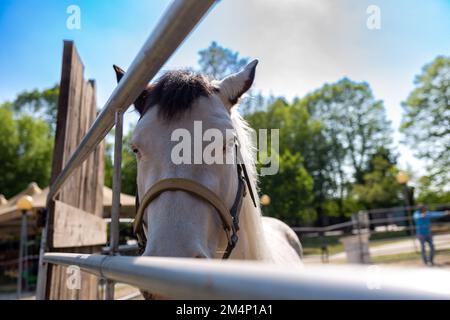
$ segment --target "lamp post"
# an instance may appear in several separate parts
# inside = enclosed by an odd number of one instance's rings
[[[16,206],[19,211],[20,209],[22,214],[21,219],[20,246],[19,251],[18,267],[17,288],[17,299],[21,299],[22,289],[22,284],[24,269],[26,274],[27,270],[28,271],[26,259],[28,255],[27,236],[27,213],[33,209],[33,200],[31,196],[22,196],[17,202]]]
[[[414,232],[413,223],[411,218],[410,207],[413,203],[410,203],[410,189],[407,184],[408,184],[409,180],[409,176],[406,172],[402,171],[399,171],[396,177],[396,179],[399,184],[403,186],[403,192],[404,202],[405,212],[407,216],[409,225],[409,230],[410,234],[412,237],[414,246],[416,251],[417,251],[415,240]]]
[[[263,208],[269,206],[271,202],[271,197],[266,194],[265,194],[260,197],[260,202],[263,212],[264,214],[264,212]]]

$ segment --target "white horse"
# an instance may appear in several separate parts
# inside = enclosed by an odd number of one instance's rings
[[[257,186],[257,174],[252,150],[255,146],[251,142],[248,126],[238,113],[236,107],[238,100],[252,86],[258,61],[254,60],[240,72],[227,77],[221,81],[211,81],[204,76],[185,71],[168,72],[155,83],[148,86],[135,102],[135,106],[141,117],[137,125],[130,145],[137,158],[137,179],[139,199],[143,199],[150,188],[161,179],[174,178],[182,178],[192,180],[214,192],[228,208],[232,208],[238,189],[237,164],[173,164],[173,149],[178,142],[173,140],[172,134],[177,129],[185,129],[194,136],[194,121],[201,121],[203,130],[214,128],[224,132],[232,129],[239,142],[242,157],[247,166],[248,174],[253,186]],[[221,258],[228,241],[219,216],[214,207],[202,199],[185,191],[173,190],[159,194],[145,209],[143,218],[146,226],[147,240],[143,256],[153,256],[199,258]],[[238,235],[239,239],[229,259],[259,260],[270,263],[301,265],[302,247],[296,234],[284,223],[274,218],[262,217],[258,201],[256,208],[248,194],[242,200]],[[223,141],[225,156],[235,153],[234,140]],[[124,71],[115,66],[118,80],[124,75]]]

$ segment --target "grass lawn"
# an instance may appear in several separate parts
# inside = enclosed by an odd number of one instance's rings
[[[369,243],[369,247],[375,247],[388,244],[391,244],[403,241],[412,241],[412,237],[410,236],[404,236],[406,237],[401,237],[390,239],[372,240],[372,238],[370,238]]]
[[[388,239],[373,240],[370,237],[369,244],[369,248],[373,248],[384,245],[397,243],[398,242],[412,240],[410,236],[404,237],[399,237]],[[303,249],[304,251],[304,255],[314,255],[321,254],[321,249],[320,245],[312,246],[308,246],[304,245]],[[344,248],[342,244],[338,242],[337,243],[328,244],[329,255],[333,254],[343,252]]]
[[[312,247],[313,246],[307,246],[309,247],[304,246],[303,249],[304,256],[305,255],[320,255],[321,253],[321,248],[320,246],[316,246]],[[339,243],[335,244],[331,244],[327,246],[329,254],[331,255],[332,254],[338,253],[344,251],[343,245]]]
[[[302,246],[303,244],[304,255],[321,255],[321,247],[324,243],[327,247],[330,255],[344,251],[344,248],[342,244],[339,240],[343,235],[338,236],[327,236],[322,240],[318,237],[313,237],[309,238],[305,237],[301,238]],[[396,243],[402,241],[408,240],[412,241],[412,236],[408,235],[406,231],[390,231],[388,232],[372,233],[370,236],[369,247],[377,247],[383,245]],[[441,230],[433,229],[433,235],[449,233],[447,229]]]
[[[305,256],[306,255],[321,254],[321,247],[324,243],[327,247],[330,255],[344,251],[342,243],[338,240],[344,236],[344,235],[327,236],[322,239],[319,237],[307,237],[300,235],[300,239],[303,246]],[[408,234],[404,231],[388,231],[390,232],[376,233],[372,233],[370,239],[370,246],[375,245],[381,245],[389,243],[393,243],[400,240],[409,239]]]
[[[409,252],[405,253],[402,253],[389,255],[377,256],[371,257],[371,261],[376,264],[378,263],[399,262],[411,261],[414,260],[421,259],[421,255],[419,251],[419,253],[413,252]],[[450,249],[444,249],[442,250],[436,250],[435,253],[435,257],[441,255],[450,255]]]
[[[304,255],[316,255],[321,254],[321,243],[320,239],[310,238],[306,241],[302,242],[304,253]],[[372,247],[394,243],[405,240],[411,240],[411,237],[402,235],[403,236],[397,236],[393,238],[382,238],[374,239],[370,238],[369,246]],[[344,247],[339,241],[340,236],[332,236],[334,237],[329,237],[324,241],[327,246],[330,255],[344,251]]]

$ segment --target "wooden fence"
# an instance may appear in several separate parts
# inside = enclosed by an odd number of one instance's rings
[[[107,241],[106,223],[102,220],[103,205],[104,161],[104,143],[100,143],[95,150],[81,166],[76,169],[61,190],[55,201],[51,202],[48,209],[48,230],[46,242],[48,250],[62,252],[100,253],[102,247]],[[65,41],[64,44],[57,121],[52,169],[52,182],[58,176],[97,117],[96,94],[96,88],[94,80],[84,80],[84,67],[73,41]],[[81,290],[68,290],[64,284],[67,280],[66,268],[61,266],[50,266],[47,271],[47,289],[45,294],[47,299],[97,299],[97,278],[83,272]]]

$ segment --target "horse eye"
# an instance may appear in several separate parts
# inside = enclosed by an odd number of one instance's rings
[[[138,154],[139,152],[140,151],[136,148],[133,148],[132,150],[134,154]]]

